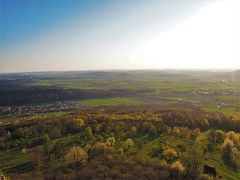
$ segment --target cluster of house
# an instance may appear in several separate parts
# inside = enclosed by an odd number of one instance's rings
[[[55,111],[68,110],[74,108],[74,104],[68,101],[63,101],[65,102],[57,102],[50,104],[34,105],[30,105],[12,106],[0,106],[0,115],[30,115],[36,113],[42,113],[46,112]]]

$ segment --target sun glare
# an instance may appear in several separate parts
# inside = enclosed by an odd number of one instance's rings
[[[240,46],[240,38],[239,34],[240,30],[240,15],[239,11],[240,1],[219,1],[211,4],[200,11],[188,19],[183,23],[172,29],[160,34],[158,36],[147,42],[140,48],[136,54],[140,54],[136,57],[141,59],[150,66],[153,66],[157,68],[240,68],[240,56],[239,52]]]

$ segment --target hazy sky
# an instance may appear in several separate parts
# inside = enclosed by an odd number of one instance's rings
[[[240,0],[151,0],[82,0],[66,1],[62,0],[22,1],[0,0],[0,20],[1,24],[0,41],[0,72],[42,71],[59,70],[84,70],[107,69],[150,69],[173,68],[185,68],[236,69],[240,68]]]

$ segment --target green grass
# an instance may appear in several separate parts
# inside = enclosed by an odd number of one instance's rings
[[[141,105],[144,103],[138,100],[133,98],[121,97],[115,97],[113,98],[108,98],[92,99],[80,101],[78,101],[81,105],[90,106],[115,106],[119,105],[136,106]]]
[[[67,88],[74,89],[85,89],[92,88],[92,85],[93,81],[89,80],[73,79],[49,79],[45,80],[39,80],[35,81],[30,85],[45,86],[55,86]]]
[[[152,89],[153,88],[157,90],[163,90],[170,89],[177,92],[188,92],[196,90],[210,90],[214,89],[217,90],[226,89],[228,90],[239,89],[239,82],[230,82],[226,83],[220,82],[207,82],[196,80],[187,80],[183,81],[173,80],[165,80],[160,77],[156,78],[151,77],[143,79],[139,77],[118,78],[114,77],[110,79],[108,78],[98,78],[73,78],[63,79],[65,78],[59,79],[60,78],[52,79],[43,79],[34,81],[31,85],[48,86],[57,86],[61,87],[78,89],[95,88],[102,88],[106,89],[119,88],[127,88],[131,89],[146,88]]]
[[[27,162],[28,162],[27,154],[23,154],[19,151],[21,150],[10,150],[7,152],[0,152],[0,169],[7,170],[7,172],[11,171],[11,172],[20,170],[21,169],[21,165],[26,163]]]
[[[191,79],[185,80],[165,80],[160,77],[133,77],[132,76],[119,78],[114,77],[111,79],[107,78],[93,77],[84,78],[56,79],[52,79],[38,80],[33,83],[34,85],[51,86],[55,86],[67,88],[80,89],[103,89],[111,91],[113,89],[132,89],[130,90],[148,89],[149,91],[138,95],[138,100],[134,99],[134,97],[128,98],[123,97],[123,98],[116,97],[110,98],[106,98],[92,99],[80,101],[80,105],[91,106],[104,106],[127,105],[134,106],[143,104],[139,99],[143,98],[150,98],[149,102],[155,98],[154,104],[159,102],[157,100],[159,97],[166,101],[178,101],[178,99],[182,99],[183,102],[187,102],[202,108],[209,112],[217,112],[224,113],[228,114],[239,113],[240,111],[237,107],[239,106],[239,96],[235,95],[233,91],[239,89],[239,83],[235,82],[207,81],[195,80]],[[230,105],[228,107],[217,108],[217,105],[223,103]],[[222,95],[223,91],[229,93],[226,95]],[[208,92],[211,94],[200,94],[203,92]]]
[[[235,107],[222,107],[212,106],[208,106],[203,108],[205,111],[212,112],[216,112],[228,114],[240,113],[240,111]]]

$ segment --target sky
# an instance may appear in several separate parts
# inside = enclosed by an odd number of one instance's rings
[[[154,0],[150,1],[146,0],[36,0],[0,0],[0,72],[21,72],[44,71],[125,69],[236,69],[240,69],[240,0]]]

